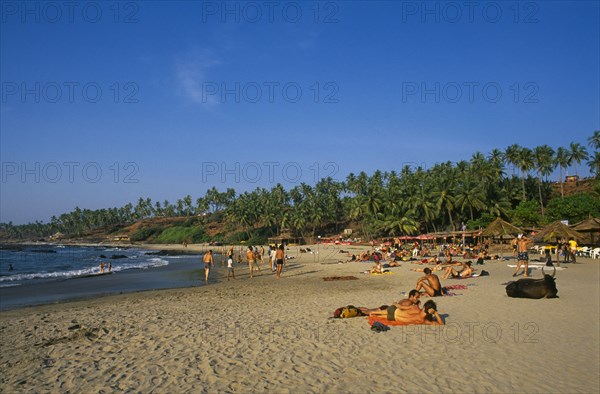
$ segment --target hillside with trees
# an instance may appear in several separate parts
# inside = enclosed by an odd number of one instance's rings
[[[429,169],[405,167],[398,171],[349,174],[343,182],[324,177],[313,186],[303,183],[288,190],[278,183],[269,189],[261,188],[239,194],[231,187],[222,192],[213,187],[203,196],[195,199],[188,195],[174,202],[140,198],[135,205],[95,210],[76,208],[71,212],[52,217],[49,223],[38,222],[21,225],[0,223],[0,240],[46,239],[59,232],[66,238],[105,239],[112,236],[127,235],[132,241],[161,243],[200,242],[264,242],[267,237],[279,235],[283,232],[312,241],[319,235],[339,234],[344,228],[354,228],[364,239],[461,229],[463,223],[470,229],[482,228],[498,216],[522,226],[538,226],[560,219],[574,223],[592,216],[600,218],[600,130],[586,140],[590,151],[581,143],[571,142],[568,147],[553,148],[547,145],[528,148],[513,144],[503,150],[495,149],[486,154],[476,151],[468,161],[438,163]],[[566,183],[565,176],[570,171],[577,175],[583,163],[595,177]],[[556,172],[559,178],[551,180],[549,176]]]

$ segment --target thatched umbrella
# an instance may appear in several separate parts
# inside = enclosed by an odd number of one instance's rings
[[[560,221],[556,221],[543,228],[535,237],[534,239],[538,241],[544,241],[549,242],[555,240],[558,245],[558,239],[563,238],[571,239],[571,238],[579,240],[583,239],[584,235],[572,229]],[[559,259],[559,252],[557,249],[557,262]]]
[[[496,236],[511,235],[516,235],[525,231],[509,223],[499,217],[496,219],[481,232],[482,237]]]
[[[594,234],[600,234],[600,218],[590,218],[571,226],[571,229],[575,230],[581,233],[590,233],[591,243],[594,244]]]
[[[481,237],[497,237],[497,236],[501,237],[505,235],[516,235],[524,232],[523,230],[509,223],[499,217],[496,219],[481,232]]]
[[[560,221],[556,221],[543,228],[535,237],[536,240],[551,241],[555,239],[562,238],[571,238],[581,240],[585,237],[583,234],[577,231],[572,229]]]

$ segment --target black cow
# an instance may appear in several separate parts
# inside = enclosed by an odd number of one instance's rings
[[[529,298],[533,299],[550,298],[558,298],[556,285],[554,277],[549,275],[545,274],[543,278],[539,279],[524,278],[516,281],[509,282],[506,288],[507,295],[510,297],[519,298]]]

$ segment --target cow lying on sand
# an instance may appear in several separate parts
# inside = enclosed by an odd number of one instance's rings
[[[556,285],[554,277],[549,275],[545,274],[543,278],[539,279],[524,278],[516,281],[509,282],[506,288],[507,295],[510,297],[519,298],[529,298],[533,299],[550,298],[558,298]]]

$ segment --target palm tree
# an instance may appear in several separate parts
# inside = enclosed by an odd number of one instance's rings
[[[515,174],[515,168],[517,165],[519,161],[519,155],[522,148],[517,144],[513,144],[513,145],[508,146],[505,151],[505,160],[507,164],[508,165],[512,165],[513,167],[513,177]]]
[[[560,171],[560,177],[561,193],[561,197],[564,197],[564,185],[563,168],[567,168],[570,162],[569,157],[569,153],[567,149],[563,147],[559,147],[556,152],[555,161],[555,165],[559,167]]]
[[[597,151],[600,150],[600,130],[596,130],[592,136],[588,138],[588,145],[592,148]]]
[[[525,183],[525,174],[533,168],[534,162],[534,156],[532,150],[528,148],[524,147],[519,152],[518,157],[517,164],[521,172],[522,184],[523,200],[526,200]]]
[[[536,168],[538,175],[538,188],[541,210],[542,217],[544,217],[544,207],[542,195],[542,176],[547,176],[553,171],[555,166],[554,161],[554,150],[550,146],[546,145],[535,147],[534,152],[534,167]]]
[[[591,158],[587,163],[590,167],[590,171],[592,174],[596,174],[596,178],[600,176],[600,151],[597,150]]]
[[[492,170],[495,177],[495,182],[499,181],[502,177],[504,173],[504,168],[503,164],[505,161],[505,155],[501,150],[497,149],[493,149],[488,156],[488,159],[492,166]]]
[[[455,206],[459,208],[463,212],[468,208],[470,215],[470,219],[474,221],[473,209],[481,210],[485,208],[485,194],[481,184],[477,184],[471,175],[465,175],[461,181],[461,186],[457,188],[455,200]]]
[[[186,195],[183,200],[185,206],[186,216],[189,216],[193,214],[193,205],[192,198],[190,195]]]
[[[584,160],[588,160],[589,156],[586,148],[579,143],[571,142],[569,152],[569,158],[570,162],[574,165],[575,169],[576,176],[578,176],[577,169],[577,164],[580,164]]]

